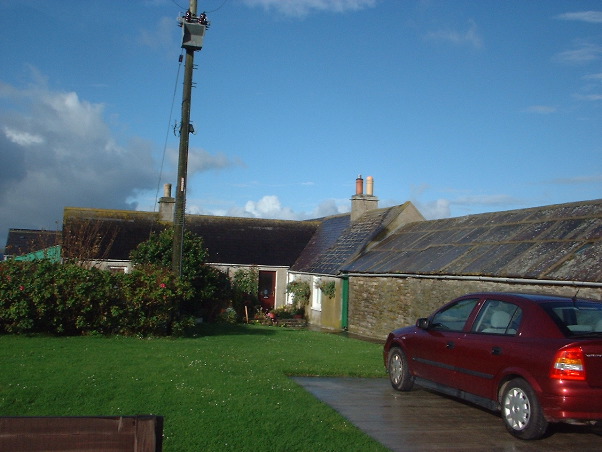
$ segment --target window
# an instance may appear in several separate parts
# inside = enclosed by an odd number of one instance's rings
[[[522,311],[520,307],[512,303],[495,300],[487,300],[484,304],[477,317],[472,330],[473,332],[489,334],[515,335],[519,328],[522,315]]]
[[[569,336],[573,336],[583,334],[598,333],[602,333],[602,303],[577,300],[573,301],[544,304],[544,309],[548,312],[561,329]]]
[[[313,277],[312,286],[312,299],[311,308],[312,310],[321,311],[322,292],[319,286],[320,286],[321,278],[319,277]]]
[[[435,330],[454,331],[462,331],[468,319],[478,300],[476,299],[463,299],[443,310],[436,313],[433,317],[430,328]]]

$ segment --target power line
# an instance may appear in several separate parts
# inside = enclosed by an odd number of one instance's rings
[[[172,100],[165,139],[164,143],[158,182],[157,187],[155,199],[155,210],[157,205],[158,201],[161,182],[166,152],[168,138],[170,131],[171,127],[171,123],[176,95],[177,87],[179,78],[180,70],[182,66],[182,58],[180,58],[176,78],[174,84],[174,88],[172,98]]]
[[[213,13],[221,9],[228,1],[229,0],[223,0],[222,4],[217,8],[213,10],[209,11],[205,11],[209,14]]]

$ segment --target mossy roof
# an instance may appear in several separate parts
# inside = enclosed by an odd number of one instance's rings
[[[342,271],[349,272],[380,274],[395,274],[458,275],[577,281],[602,282],[602,199],[525,209],[474,215],[407,224],[345,266]]]
[[[225,264],[280,266],[291,266],[319,226],[319,221],[295,221],[199,215],[187,215],[185,221],[185,229],[203,238],[206,247],[209,253],[209,262]],[[75,208],[66,208],[64,214],[64,225],[71,221],[81,220],[103,222],[106,228],[116,228],[117,234],[107,258],[128,260],[131,251],[140,243],[148,239],[151,233],[160,231],[170,224],[158,221],[158,213],[133,211]]]

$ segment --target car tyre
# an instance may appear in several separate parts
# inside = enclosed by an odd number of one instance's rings
[[[414,380],[410,373],[405,353],[399,347],[395,347],[390,350],[388,355],[387,368],[389,376],[389,379],[393,388],[399,391],[407,391],[411,390],[414,384]]]
[[[504,387],[501,406],[501,414],[507,430],[514,436],[520,439],[527,440],[532,440],[542,438],[545,434],[548,427],[548,423],[543,415],[543,412],[535,393],[529,384],[523,379],[518,378],[512,380]]]

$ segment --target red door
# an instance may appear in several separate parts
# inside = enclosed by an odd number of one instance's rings
[[[258,296],[261,306],[264,311],[268,311],[273,309],[275,305],[275,295],[276,271],[259,271],[259,282],[258,289],[259,291]]]

